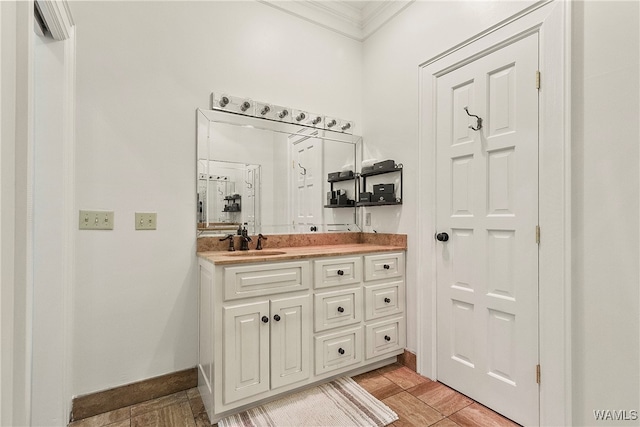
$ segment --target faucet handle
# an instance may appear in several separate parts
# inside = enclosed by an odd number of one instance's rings
[[[218,240],[222,241],[229,240],[229,246],[228,251],[235,251],[234,244],[234,236],[235,235],[229,234],[225,237]]]
[[[262,250],[262,240],[268,240],[265,236],[260,233],[258,235],[258,239],[256,247],[256,250]]]

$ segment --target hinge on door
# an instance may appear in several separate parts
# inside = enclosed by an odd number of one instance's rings
[[[540,244],[540,226],[536,224],[535,237],[536,244]]]
[[[536,75],[535,79],[536,89],[538,89],[539,90],[541,86],[541,75],[540,71],[536,71]]]
[[[536,365],[536,383],[540,385],[541,379],[540,364]]]

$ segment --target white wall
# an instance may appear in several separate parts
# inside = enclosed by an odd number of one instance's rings
[[[77,33],[77,209],[115,210],[114,231],[76,231],[76,278],[74,292],[74,395],[87,393],[195,366],[197,354],[197,292],[195,280],[196,206],[195,185],[195,108],[209,108],[210,92],[216,90],[355,120],[361,124],[361,44],[256,2],[70,2]],[[134,232],[133,216],[135,211],[158,212],[158,231]]]
[[[416,332],[417,288],[421,283],[416,273],[419,262],[416,257],[419,245],[425,243],[417,241],[418,200],[419,196],[418,179],[420,167],[427,167],[418,163],[419,117],[419,94],[418,65],[514,14],[534,2],[530,1],[512,2],[418,1],[411,5],[364,42],[363,73],[364,91],[364,138],[366,151],[364,158],[391,159],[403,164],[403,206],[370,208],[372,225],[366,229],[380,232],[403,233],[408,234],[407,271],[407,346],[412,352],[417,350]]]
[[[572,98],[574,116],[572,125],[573,247],[573,318],[572,327],[573,349],[573,425],[594,425],[593,409],[636,410],[640,407],[639,384],[640,351],[638,342],[640,314],[638,288],[639,279],[638,262],[640,257],[638,229],[639,214],[638,91],[639,14],[637,2],[590,2],[574,3]],[[372,227],[378,231],[409,233],[407,301],[413,301],[421,279],[415,276],[417,247],[423,243],[414,240],[418,215],[418,145],[418,65],[522,9],[533,2],[415,2],[364,43],[364,92],[365,141],[371,157],[393,158],[405,165],[405,190],[403,208],[379,208],[372,212]],[[416,301],[408,307],[408,348],[416,349]]]
[[[595,423],[593,409],[640,410],[639,287],[640,277],[638,263],[640,253],[638,237],[639,229],[639,116],[640,11],[638,2],[614,2],[586,1],[573,4],[572,110],[573,222],[573,356],[574,425],[620,425],[621,422]],[[637,420],[628,424],[639,425]]]

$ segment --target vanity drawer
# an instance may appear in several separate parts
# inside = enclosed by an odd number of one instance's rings
[[[287,292],[309,289],[310,285],[310,265],[308,261],[295,261],[297,262],[265,263],[228,267],[224,267],[224,299],[229,300]]]
[[[364,258],[364,269],[365,281],[375,280],[396,277],[400,277],[404,275],[404,253],[399,252],[397,253],[389,253],[374,255],[366,255]]]
[[[344,290],[314,294],[314,327],[316,332],[338,327],[344,326],[360,322],[362,318],[362,291],[360,287],[355,289]]]
[[[366,340],[365,344],[366,350],[366,358],[368,359],[405,349],[405,321],[404,317],[399,317],[394,319],[366,326],[365,328]]]
[[[315,288],[320,288],[360,283],[362,280],[362,257],[349,257],[347,258],[341,258],[314,260],[314,284]]]
[[[362,362],[362,328],[358,327],[350,330],[332,334],[320,336],[315,338],[315,371],[316,375],[338,370],[344,367]]]
[[[369,320],[391,315],[403,313],[404,309],[405,296],[404,295],[404,280],[395,281],[374,285],[365,286],[365,320]]]

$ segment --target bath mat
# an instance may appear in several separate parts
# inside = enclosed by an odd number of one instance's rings
[[[396,413],[361,387],[351,378],[345,377],[285,397],[225,418],[218,422],[218,427],[366,427],[383,427],[399,419]]]

